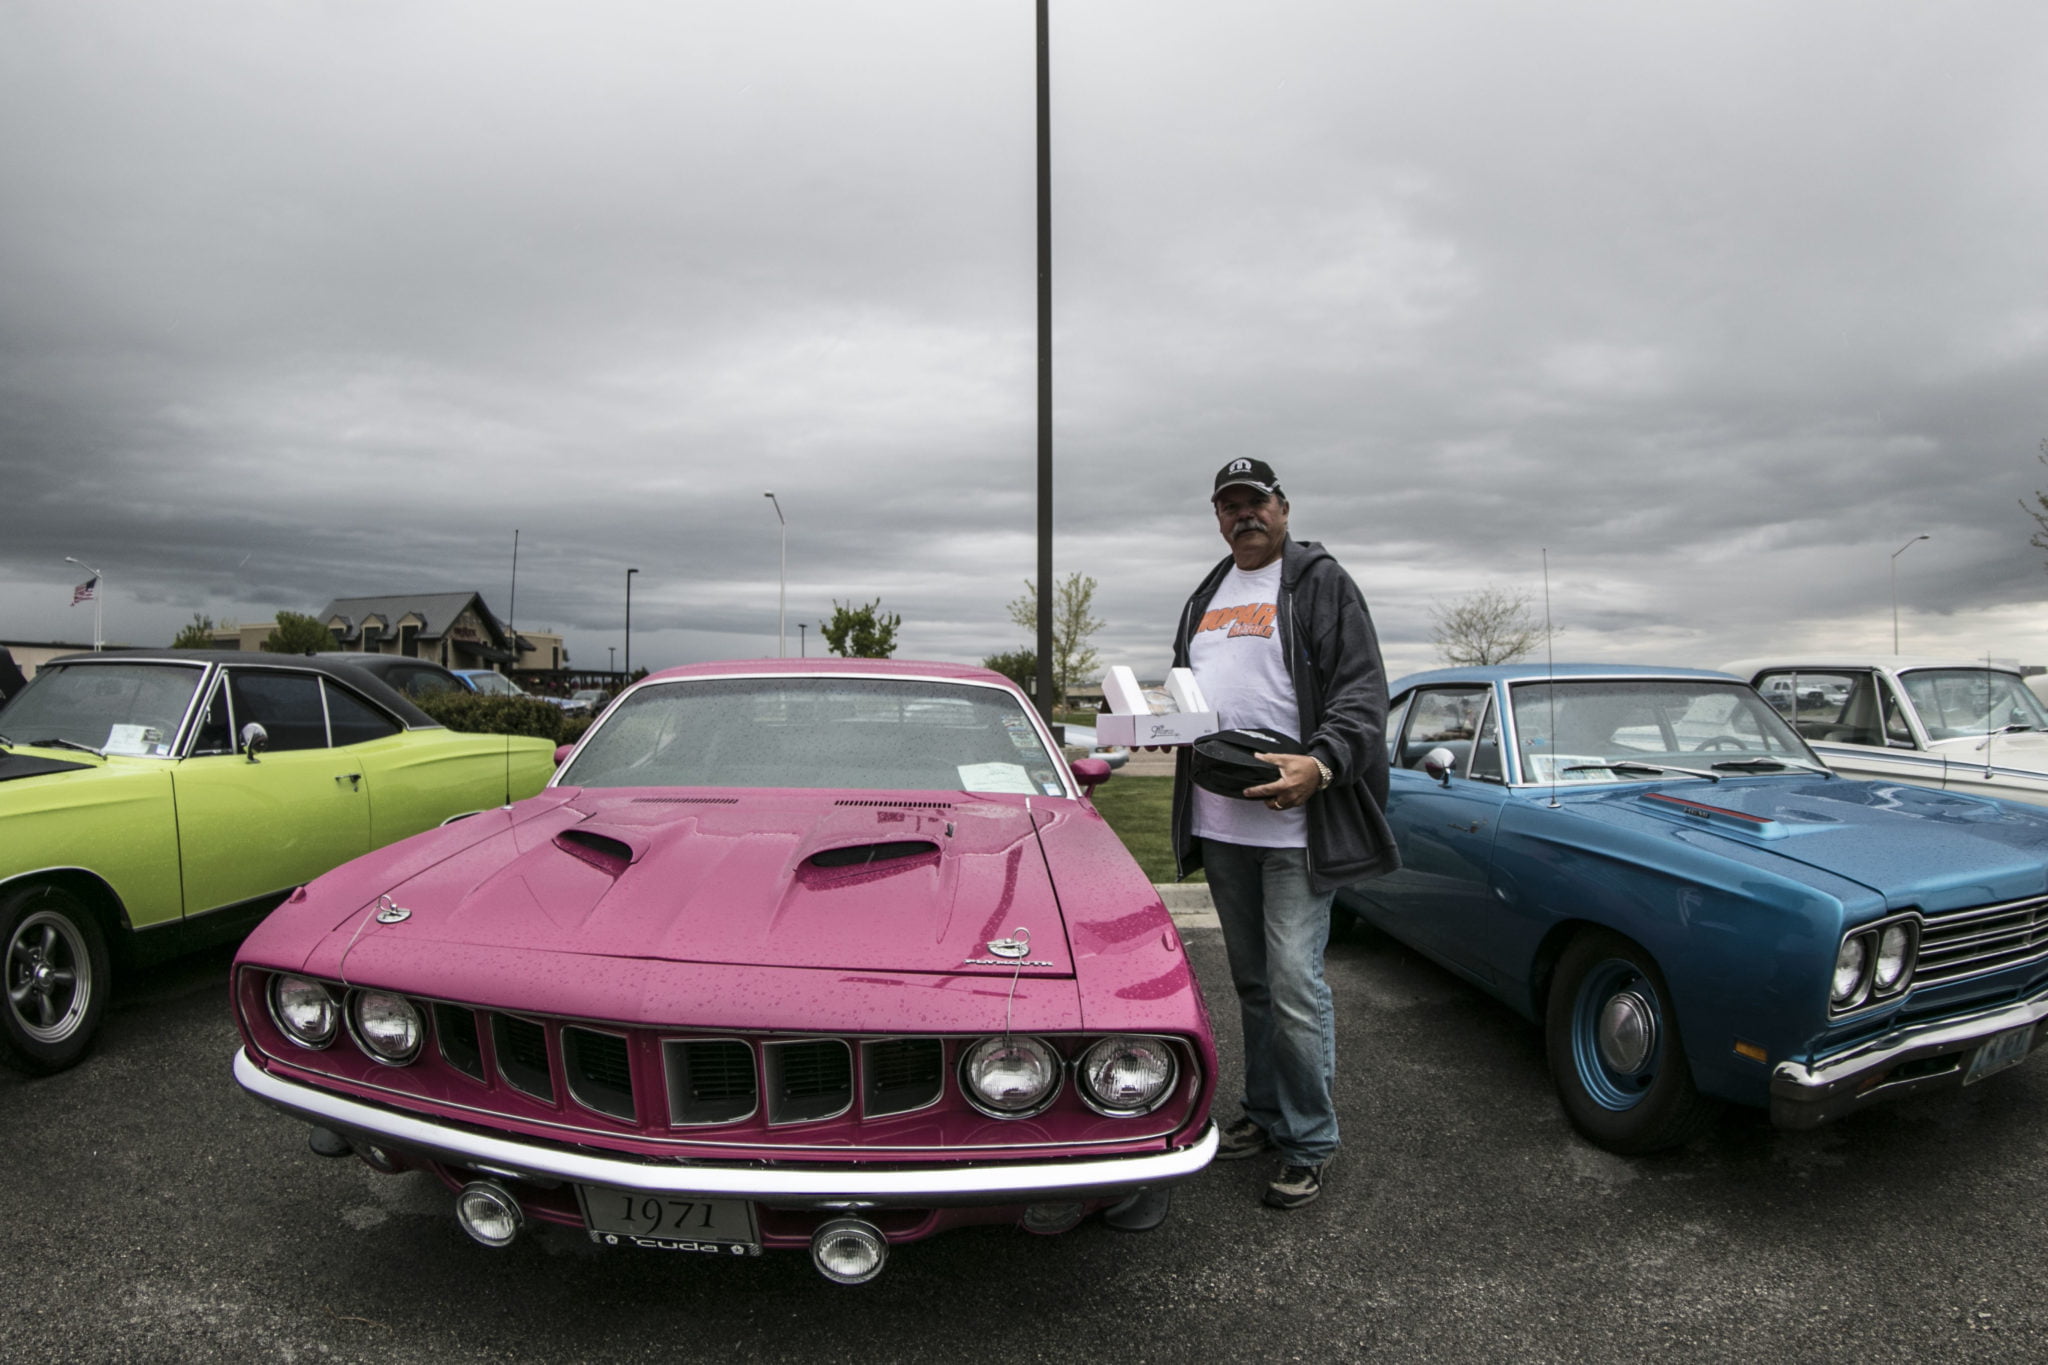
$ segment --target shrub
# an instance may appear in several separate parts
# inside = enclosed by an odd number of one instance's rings
[[[585,717],[567,717],[560,708],[547,701],[531,697],[493,696],[450,690],[414,699],[429,716],[454,731],[522,735],[545,739],[560,744],[581,733],[588,723]]]

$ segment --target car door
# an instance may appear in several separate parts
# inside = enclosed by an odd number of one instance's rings
[[[239,665],[229,667],[214,688],[189,747],[174,776],[185,910],[188,916],[287,890],[369,849],[370,807],[361,767],[349,753],[330,746],[324,678],[308,671]],[[251,721],[265,727],[268,744],[253,756],[236,750],[236,739]]]
[[[437,826],[455,816],[500,806],[508,801],[509,755],[515,746],[546,750],[544,743],[495,734],[462,733],[440,728],[406,730],[372,701],[329,680],[329,710],[338,752],[350,755],[360,767],[370,807],[370,843],[376,848]],[[528,783],[517,795],[531,795],[540,782]]]
[[[1383,913],[1383,923],[1392,932],[1478,980],[1491,984],[1498,976],[1487,947],[1490,921],[1498,914],[1491,884],[1494,837],[1508,792],[1503,768],[1500,717],[1490,685],[1460,685],[1417,689],[1407,706],[1390,776],[1388,816],[1402,854],[1403,868],[1362,887]],[[1455,764],[1447,783],[1421,769],[1425,756],[1437,747],[1450,751]]]

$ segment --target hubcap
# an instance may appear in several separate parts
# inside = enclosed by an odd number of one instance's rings
[[[1615,1073],[1632,1074],[1643,1070],[1654,1053],[1657,1037],[1655,1013],[1650,1003],[1633,990],[1623,990],[1610,997],[1602,1009],[1597,1028],[1596,1042],[1602,1062]]]
[[[4,966],[4,984],[9,1008],[23,1032],[40,1043],[62,1042],[78,1029],[90,1004],[92,987],[90,967],[85,945],[75,926],[64,916],[46,911],[28,916],[18,926],[7,947]]]

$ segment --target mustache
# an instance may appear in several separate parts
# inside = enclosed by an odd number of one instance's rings
[[[1248,530],[1264,531],[1269,529],[1264,518],[1253,514],[1246,514],[1237,519],[1231,530],[1231,535],[1233,539]]]

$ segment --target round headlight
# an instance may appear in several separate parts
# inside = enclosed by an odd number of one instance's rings
[[[961,1084],[968,1101],[984,1114],[999,1118],[1028,1117],[1042,1111],[1057,1094],[1062,1075],[1060,1058],[1050,1045],[1032,1036],[988,1037],[968,1048],[961,1061]]]
[[[1868,944],[1865,935],[1855,934],[1844,939],[1838,952],[1831,985],[1831,1000],[1839,1006],[1853,1000],[1861,991],[1869,961]]]
[[[1881,992],[1892,992],[1900,986],[1907,972],[1912,945],[1912,934],[1906,923],[1900,922],[1886,927],[1879,938],[1873,976],[1874,988]]]
[[[410,1062],[418,1054],[424,1034],[421,1012],[404,996],[382,991],[359,991],[350,1000],[351,1021],[356,1038],[366,1052],[376,1060],[395,1065]]]
[[[1165,1040],[1148,1037],[1114,1036],[1095,1043],[1084,1054],[1076,1070],[1084,1100],[1093,1108],[1106,1116],[1121,1117],[1150,1113],[1168,1097],[1177,1077],[1177,1061]]]
[[[280,1029],[290,1041],[304,1048],[319,1049],[327,1047],[334,1040],[339,1014],[334,997],[322,983],[298,976],[280,976],[274,980],[271,989],[272,1016]]]

